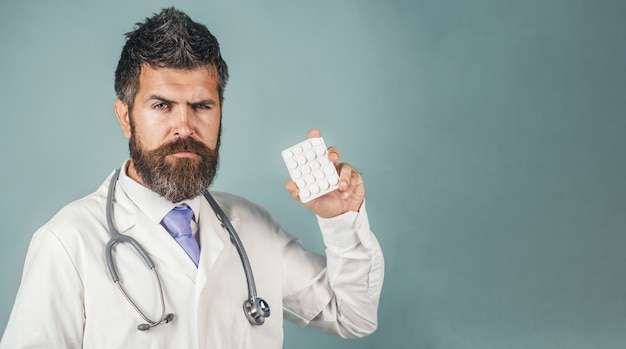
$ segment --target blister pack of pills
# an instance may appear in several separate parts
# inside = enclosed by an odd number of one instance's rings
[[[338,188],[339,177],[334,165],[328,158],[327,148],[322,138],[310,138],[306,140],[282,151],[282,157],[288,169],[291,178],[296,184],[298,188],[299,196],[302,202],[307,202],[326,194]]]

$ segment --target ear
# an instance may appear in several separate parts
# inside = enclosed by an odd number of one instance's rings
[[[114,101],[114,110],[118,120],[126,138],[130,138],[131,135],[130,118],[128,107],[128,105],[118,98]]]

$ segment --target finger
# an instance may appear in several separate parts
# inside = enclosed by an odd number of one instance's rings
[[[293,199],[299,201],[298,190],[296,183],[293,181],[290,180],[285,183],[285,187],[290,193]]]
[[[321,133],[319,129],[313,129],[309,131],[307,138],[317,138],[321,137]]]
[[[330,146],[327,151],[329,160],[335,164],[337,164],[340,157],[340,153],[339,149],[333,146]]]
[[[339,189],[340,191],[344,191],[348,189],[349,188],[352,175],[353,169],[352,167],[344,163],[338,165],[339,183]]]
[[[356,194],[359,189],[363,184],[362,178],[359,172],[353,167],[346,166],[350,168],[350,178],[348,186],[345,190],[341,191],[341,195],[343,199],[348,199],[352,197]]]

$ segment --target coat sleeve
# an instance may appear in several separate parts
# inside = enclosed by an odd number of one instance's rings
[[[82,283],[74,263],[63,244],[54,233],[43,226],[34,235],[29,247],[24,267],[21,284],[5,331],[0,345],[0,349],[11,348],[81,348],[84,322],[83,291]]]
[[[364,203],[359,213],[350,212],[331,219],[317,218],[326,247],[326,257],[320,262],[326,266],[309,282],[307,287],[295,293],[287,294],[283,303],[285,318],[302,326],[306,325],[347,338],[359,338],[374,332],[377,327],[377,313],[384,275],[384,261],[381,248],[370,228]],[[291,278],[297,278],[298,269],[286,267],[288,274],[285,281],[287,284]],[[310,263],[314,265],[318,263],[315,257],[309,257]],[[289,261],[294,265],[300,265]]]

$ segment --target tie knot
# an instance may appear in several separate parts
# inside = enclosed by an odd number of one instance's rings
[[[190,223],[193,216],[193,211],[187,204],[182,206],[176,206],[163,218],[162,223],[167,229],[175,238],[181,236],[188,235],[192,235]]]

